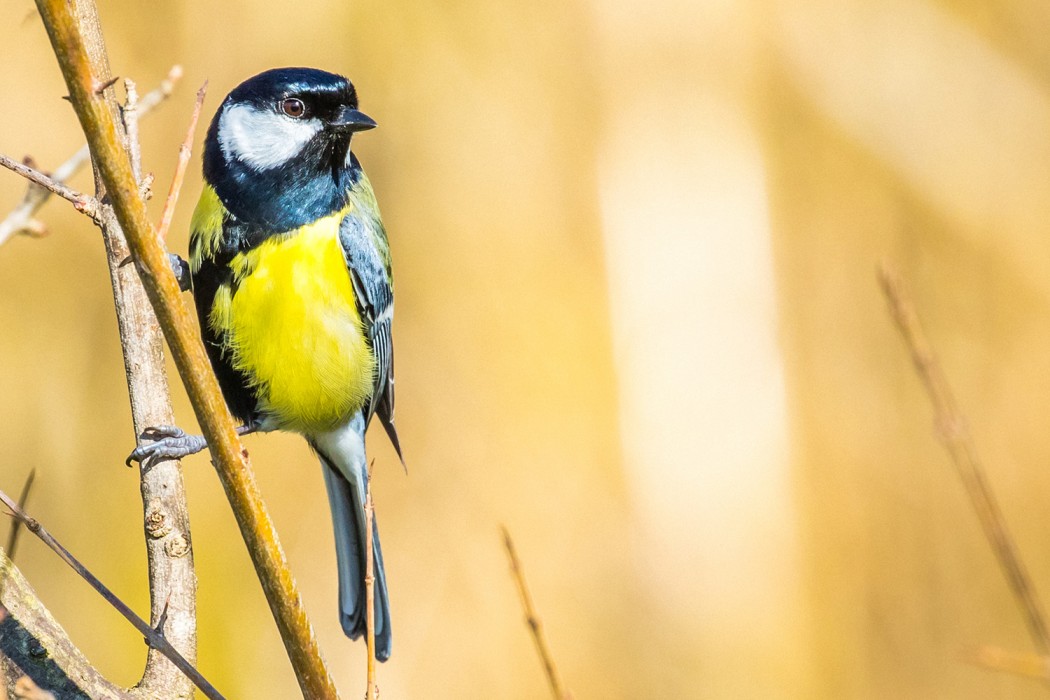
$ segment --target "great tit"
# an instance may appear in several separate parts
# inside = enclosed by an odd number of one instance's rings
[[[368,475],[364,434],[373,416],[378,416],[400,458],[401,449],[394,423],[394,383],[391,329],[394,304],[389,245],[372,187],[351,148],[352,134],[374,128],[377,123],[360,111],[354,85],[342,76],[307,67],[268,70],[243,82],[227,96],[210,124],[203,152],[204,188],[191,221],[189,272],[204,343],[231,412],[244,424],[238,432],[285,430],[302,434],[320,457],[335,531],[340,619],[344,632],[353,640],[365,633],[365,499]],[[147,462],[184,456],[205,448],[204,438],[162,425],[147,434],[152,441],[140,445],[129,458]],[[377,527],[373,529],[376,658],[386,661],[391,651],[391,612]]]

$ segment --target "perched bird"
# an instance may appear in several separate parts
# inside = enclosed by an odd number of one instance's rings
[[[350,145],[353,133],[374,128],[377,124],[359,110],[355,87],[342,76],[306,67],[269,70],[243,82],[226,97],[207,131],[203,157],[204,188],[192,219],[189,270],[204,343],[230,410],[244,424],[238,432],[285,430],[302,434],[321,458],[335,531],[341,624],[352,640],[365,633],[365,554],[368,541],[364,510],[367,479],[364,432],[373,416],[378,416],[400,457],[401,451],[394,423],[394,384],[391,327],[394,306],[389,246],[373,190]],[[183,456],[204,449],[204,438],[161,425],[144,436],[153,440],[138,447],[129,459],[147,462]],[[385,661],[392,651],[389,600],[377,528],[373,528],[376,657]]]

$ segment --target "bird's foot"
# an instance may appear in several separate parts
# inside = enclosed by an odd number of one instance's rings
[[[148,428],[140,435],[140,439],[152,441],[150,443],[140,445],[133,450],[126,460],[126,464],[130,467],[133,462],[138,462],[148,468],[161,461],[183,458],[201,451],[207,447],[207,443],[204,437],[200,435],[189,435],[176,426],[162,425]]]
[[[189,263],[178,255],[169,253],[168,255],[170,264],[173,272],[179,285],[180,291],[190,291],[192,284]]]

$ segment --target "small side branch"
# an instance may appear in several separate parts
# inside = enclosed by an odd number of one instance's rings
[[[557,668],[543,629],[543,624],[536,610],[526,582],[525,575],[509,532],[506,527],[501,527],[504,543],[510,563],[511,571],[516,583],[529,629],[535,643],[538,654],[542,663],[551,688],[552,695],[555,700],[572,700],[573,696],[564,685]]]
[[[1042,656],[1050,655],[1050,634],[1043,609],[994,494],[988,482],[967,425],[967,420],[958,407],[952,391],[935,353],[927,338],[900,276],[889,264],[883,262],[878,271],[878,278],[889,305],[891,314],[910,352],[914,366],[933,406],[936,429],[952,460],[968,494],[975,512],[1016,600],[1021,608],[1035,646]]]
[[[26,528],[40,539],[91,586],[144,636],[149,645],[165,655],[211,700],[224,700],[223,696],[169,643],[166,638],[138,616],[67,550],[37,521],[20,508],[18,504],[5,493],[0,490],[0,501],[10,509],[15,518],[22,522]]]
[[[20,175],[35,185],[72,203],[76,209],[92,218],[97,217],[98,203],[95,198],[78,192],[43,173],[23,163],[17,161],[5,155],[0,154],[0,165]]]

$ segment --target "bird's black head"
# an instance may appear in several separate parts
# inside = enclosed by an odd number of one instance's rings
[[[236,219],[275,230],[289,230],[345,207],[347,191],[359,174],[359,165],[350,150],[351,134],[376,127],[376,122],[359,111],[356,92],[350,81],[341,76],[311,68],[284,68],[267,71],[245,81],[227,96],[211,123],[204,148],[204,176]]]

